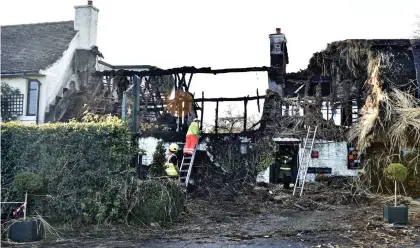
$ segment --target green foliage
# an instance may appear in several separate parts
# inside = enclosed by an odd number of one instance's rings
[[[121,221],[125,218],[130,201],[125,191],[130,188],[135,172],[129,165],[133,157],[138,151],[132,144],[132,134],[124,123],[117,118],[106,117],[100,122],[92,122],[78,123],[73,121],[69,123],[58,123],[39,125],[27,125],[10,122],[1,125],[1,173],[2,201],[20,201],[22,196],[15,190],[12,184],[14,175],[24,171],[38,172],[44,179],[45,184],[44,191],[53,197],[30,197],[29,209],[33,214],[35,210],[41,214],[62,221],[69,221],[82,216],[86,222]],[[1,212],[10,211],[6,206]]]
[[[11,87],[6,83],[1,83],[1,117],[3,122],[7,122],[11,121],[16,120],[18,116],[15,113],[8,111],[9,101],[7,100],[9,96],[13,95],[20,94],[20,93],[19,89]]]
[[[185,197],[178,184],[177,181],[171,180],[155,180],[151,181],[139,181],[139,190],[135,193],[136,203],[133,208],[132,213],[135,217],[143,223],[160,222],[171,222],[176,220],[176,219],[183,209]]]
[[[13,185],[16,190],[21,193],[26,193],[24,192],[33,193],[38,192],[42,189],[43,185],[43,180],[41,176],[32,172],[23,172],[16,174],[14,177]]]
[[[257,171],[260,172],[265,171],[268,167],[274,163],[274,154],[273,150],[269,149],[261,151],[261,156],[257,167]]]
[[[164,164],[165,166],[166,160],[166,153],[164,145],[163,146],[163,141],[159,141],[157,144],[155,151],[153,155],[153,158],[149,172],[152,177],[165,176],[166,174]]]
[[[392,163],[386,168],[385,168],[384,172],[387,178],[394,181],[402,182],[407,178],[408,174],[407,168],[402,164],[398,163]]]

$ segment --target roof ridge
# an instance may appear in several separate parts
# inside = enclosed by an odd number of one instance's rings
[[[66,21],[50,22],[43,22],[37,23],[21,24],[17,24],[5,25],[1,25],[1,27],[10,27],[27,26],[38,25],[55,24],[61,24],[74,22],[74,20],[68,20],[70,21]]]

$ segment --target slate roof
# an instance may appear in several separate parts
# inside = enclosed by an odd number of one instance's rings
[[[34,72],[44,69],[58,60],[62,56],[64,51],[68,48],[69,44],[77,32],[74,28],[74,21],[67,21],[63,22],[57,22],[30,24],[1,26],[1,74],[11,73]]]

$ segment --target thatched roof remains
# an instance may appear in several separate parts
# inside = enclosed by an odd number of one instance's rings
[[[335,115],[338,109],[342,109],[342,115],[348,120],[343,120],[342,125],[351,126],[352,106],[352,101],[356,101],[359,109],[361,110],[366,101],[368,106],[363,108],[362,115],[366,115],[367,109],[379,116],[379,104],[373,104],[372,99],[388,91],[387,96],[395,97],[401,100],[402,96],[406,97],[408,106],[417,106],[412,102],[408,104],[414,98],[409,98],[405,92],[411,95],[416,87],[416,79],[415,56],[413,56],[413,42],[409,40],[345,40],[329,43],[326,49],[313,55],[305,72],[309,79],[304,87],[305,95],[297,99],[287,98],[281,99],[272,92],[267,92],[262,120],[266,120],[267,124],[265,131],[269,130],[280,136],[287,133],[304,134],[303,123],[316,123],[319,127],[319,134],[325,139],[341,140],[346,139],[346,128],[337,126],[332,122],[333,116],[328,121],[324,120],[320,111],[322,102],[326,102],[331,107],[330,111]],[[315,108],[312,116],[305,115],[279,116],[279,102],[297,106]],[[365,126],[364,132],[355,127],[352,132],[351,138],[358,141],[363,147],[370,142],[357,138],[362,136],[367,138],[370,134]],[[374,85],[370,79],[372,75],[374,66],[380,60],[380,71],[377,77],[380,78],[380,85]],[[311,79],[328,78],[328,82],[320,82],[314,85]],[[378,86],[381,90],[381,94],[377,93]],[[307,93],[313,91],[313,96]],[[404,112],[400,107],[396,108]],[[393,102],[398,100],[389,100]]]

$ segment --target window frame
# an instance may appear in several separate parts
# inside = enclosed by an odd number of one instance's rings
[[[28,79],[27,82],[27,87],[26,106],[26,116],[37,116],[38,112],[37,110],[38,110],[40,91],[40,81],[36,79]],[[31,96],[30,93],[32,91],[36,91],[36,107],[35,112],[34,114],[30,113],[30,102],[31,104],[30,97]],[[37,87],[36,90],[32,90],[31,88],[31,84],[32,82],[36,82],[37,83]]]

